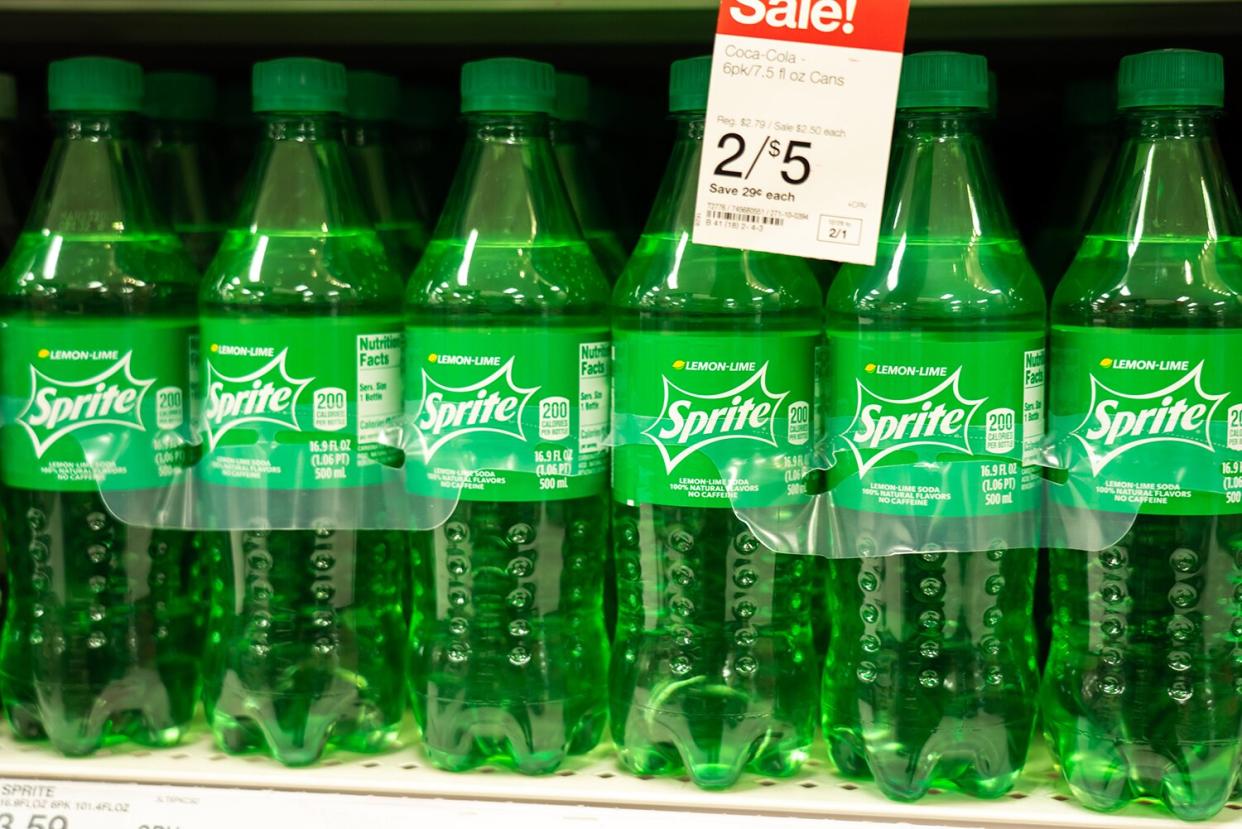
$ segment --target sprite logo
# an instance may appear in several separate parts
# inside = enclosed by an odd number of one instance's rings
[[[221,437],[230,431],[246,424],[266,423],[301,431],[296,412],[299,397],[314,378],[297,379],[290,376],[286,367],[287,349],[284,349],[263,366],[242,376],[231,376],[218,371],[209,359],[207,365],[207,399],[205,415],[209,446],[214,450]]]
[[[419,430],[425,456],[429,461],[441,447],[458,437],[473,433],[491,433],[509,436],[525,442],[522,419],[526,404],[541,387],[523,388],[515,383],[512,375],[515,357],[511,357],[502,366],[479,381],[463,386],[450,386],[439,382],[423,369],[421,403],[415,415],[415,424]],[[453,358],[432,355],[428,361],[454,365]],[[475,358],[459,359],[456,364],[479,364]]]
[[[922,394],[905,398],[890,398],[879,395],[869,389],[860,379],[856,380],[857,402],[854,418],[844,433],[848,438],[847,444],[856,459],[860,477],[864,476],[879,462],[893,453],[917,447],[935,447],[972,454],[969,436],[970,423],[987,398],[969,399],[962,395],[959,386],[962,371],[961,366],[942,382]],[[868,365],[868,371],[874,371],[875,367]]]
[[[1097,475],[1116,458],[1137,447],[1160,442],[1182,443],[1214,451],[1209,430],[1215,411],[1228,396],[1210,394],[1202,388],[1203,361],[1164,388],[1141,394],[1129,394],[1112,389],[1095,375],[1091,374],[1091,400],[1088,413],[1081,424],[1070,432],[1086,449],[1093,473]],[[1105,368],[1113,368],[1114,361],[1106,358],[1099,363]]]
[[[655,423],[642,432],[655,443],[664,460],[667,473],[671,473],[683,460],[709,445],[725,441],[752,441],[776,447],[775,414],[789,393],[774,393],[767,388],[766,381],[768,366],[766,362],[743,382],[727,390],[711,394],[700,394],[683,389],[663,375],[663,405]],[[681,360],[674,362],[674,368],[680,370],[687,365]]]
[[[92,426],[108,426],[145,431],[141,413],[144,397],[155,381],[136,378],[131,371],[132,350],[102,372],[83,380],[65,381],[50,376],[31,365],[31,394],[17,420],[31,437],[37,458],[42,457],[46,450],[67,434]]]

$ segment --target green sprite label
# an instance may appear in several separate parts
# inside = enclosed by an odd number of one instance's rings
[[[609,380],[609,343],[606,329],[518,329],[432,328],[411,326],[406,329],[407,351],[406,402],[407,426],[415,434],[407,463],[407,488],[413,493],[431,497],[505,501],[560,500],[600,494],[606,484]]]
[[[1043,336],[1028,331],[990,334],[867,332],[829,331],[829,430],[838,437],[834,440],[833,502],[838,506],[867,512],[922,516],[993,516],[1031,510],[1038,505],[1041,481],[1037,468],[1045,425],[1045,357]]]
[[[625,503],[724,508],[786,505],[805,499],[814,443],[814,375],[817,334],[768,334],[708,336],[617,331],[615,344],[614,457],[613,482],[614,498]]]
[[[118,319],[45,322],[31,319],[0,320],[0,361],[5,411],[0,469],[7,485],[32,489],[58,491],[93,491],[99,489],[144,489],[165,485],[188,461],[188,428],[185,405],[188,389],[190,319],[148,317]]]
[[[379,447],[380,432],[397,427],[401,411],[402,343],[399,318],[386,316],[298,319],[203,317],[198,345],[204,362],[198,381],[204,393],[200,438],[205,445],[204,478],[212,483],[243,487],[295,490],[376,484],[380,471],[377,461],[397,452]]]
[[[1053,486],[1051,495],[1063,504],[1099,510],[1164,515],[1242,514],[1242,374],[1236,365],[1242,350],[1242,331],[1130,330],[1056,327],[1052,335],[1055,364],[1052,410],[1062,456],[1069,472],[1066,484]]]

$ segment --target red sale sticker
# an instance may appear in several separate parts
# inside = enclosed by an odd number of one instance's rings
[[[696,243],[764,251],[870,265],[874,264],[908,12],[909,0],[722,0],[718,21],[698,191],[694,239]]]

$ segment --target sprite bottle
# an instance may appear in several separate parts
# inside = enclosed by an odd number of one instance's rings
[[[703,789],[728,788],[747,768],[769,777],[793,774],[807,756],[814,732],[817,668],[812,639],[810,593],[814,570],[812,557],[767,550],[734,511],[795,504],[801,496],[813,449],[814,366],[821,325],[821,292],[804,260],[765,253],[698,245],[691,242],[711,61],[705,56],[672,64],[669,105],[678,126],[674,149],[649,220],[614,293],[615,432],[613,514],[618,610],[611,678],[611,726],[623,766],[637,774],[686,774]]]
[[[222,189],[221,168],[218,162],[209,128],[216,116],[216,87],[211,77],[199,73],[166,71],[149,73],[146,77],[143,111],[148,121],[146,152],[154,191],[160,207],[185,245],[192,262],[202,273],[210,263],[222,236],[226,212]]]
[[[49,96],[56,136],[35,206],[0,277],[0,383],[4,412],[0,457],[10,600],[0,653],[0,683],[13,732],[20,740],[46,737],[65,754],[82,755],[119,740],[164,747],[176,743],[192,718],[197,697],[202,628],[195,607],[201,588],[191,534],[126,524],[110,512],[101,493],[127,491],[153,502],[188,460],[186,406],[197,278],[180,242],[155,208],[142,151],[137,114],[142,102],[142,71],[135,64],[105,58],[75,58],[50,65]]]
[[[555,99],[554,71],[545,63],[503,58],[468,63],[462,71],[462,105],[469,135],[447,205],[406,294],[407,412],[421,449],[407,461],[411,495],[443,506],[449,517],[434,529],[411,534],[414,599],[408,682],[426,753],[436,766],[457,771],[496,761],[526,773],[545,773],[598,743],[606,718],[607,651],[602,610],[604,551],[608,529],[606,501],[609,375],[606,281],[579,230],[553,154],[548,117]]]
[[[584,75],[559,71],[556,77],[557,95],[552,128],[552,138],[556,156],[569,196],[587,242],[608,279],[614,282],[626,263],[626,254],[603,200],[602,177],[594,165],[587,137],[590,107],[590,83]]]
[[[1124,133],[1093,221],[1053,300],[1053,424],[1066,449],[1067,483],[1050,487],[1062,528],[1051,552],[1053,644],[1043,686],[1043,724],[1055,756],[1075,797],[1091,808],[1112,809],[1138,798],[1156,798],[1182,820],[1208,819],[1223,807],[1237,783],[1242,762],[1242,372],[1242,218],[1223,165],[1215,128],[1224,99],[1223,60],[1216,54],[1170,49],[1127,57],[1121,63],[1117,93]]]
[[[1043,427],[1045,296],[1008,216],[981,135],[987,128],[988,87],[986,59],[957,52],[908,55],[902,67],[894,143],[876,265],[843,265],[827,296],[828,418],[835,460],[828,481],[842,528],[840,549],[830,563],[829,614],[834,624],[825,667],[822,696],[823,725],[833,763],[845,776],[872,776],[883,794],[898,800],[916,800],[933,787],[952,787],[980,797],[997,797],[1011,789],[1025,762],[1036,714],[1037,678],[1032,600],[1041,477],[1036,466]],[[946,542],[892,552],[938,530]]]
[[[397,119],[400,100],[400,85],[394,76],[368,71],[349,71],[348,76],[348,119],[346,130],[348,153],[363,199],[370,214],[376,231],[388,252],[393,267],[403,280],[409,277],[426,245],[428,230],[411,189],[396,139]]]
[[[457,123],[458,108],[456,96],[443,87],[418,85],[402,87],[401,98],[402,104],[398,118],[398,148],[402,157],[409,187],[420,216],[437,216],[452,181],[462,139]]]
[[[364,529],[384,524],[361,513],[374,505],[364,496],[380,471],[379,433],[399,419],[401,409],[400,284],[367,217],[347,159],[340,120],[346,105],[346,71],[337,63],[290,57],[254,66],[254,106],[264,129],[236,225],[227,231],[200,294],[203,479],[214,514],[202,516],[229,531],[208,534],[213,582],[203,697],[208,721],[219,745],[228,752],[265,751],[289,766],[313,762],[329,744],[355,751],[376,751],[394,744],[404,710],[403,532]]]

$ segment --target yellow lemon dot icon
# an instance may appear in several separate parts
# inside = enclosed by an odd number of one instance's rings
[[[1107,368],[1112,366],[1114,362],[1112,358],[1107,358],[1107,357],[1100,360],[1100,366]]]
[[[678,359],[673,362],[673,368],[676,370],[681,370],[685,368],[686,364],[685,360]]]
[[[210,351],[216,354],[219,350],[219,345],[215,343],[212,343],[210,347]]]
[[[865,367],[865,371],[868,373],[874,373],[878,366],[874,363],[868,363]]]
[[[38,350],[37,354],[39,358],[44,359],[50,356],[50,350],[46,348],[42,348]]]
[[[438,361],[438,355],[435,353],[430,353],[427,358],[428,362],[434,363]]]

